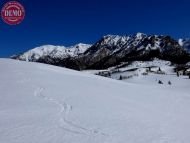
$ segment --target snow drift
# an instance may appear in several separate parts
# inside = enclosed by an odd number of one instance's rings
[[[78,143],[167,143],[190,143],[190,138],[189,134],[190,130],[190,84],[189,79],[178,79],[177,81],[185,86],[171,86],[129,83],[92,75],[54,66],[36,63],[31,63],[6,59],[0,59],[0,142],[5,143]]]

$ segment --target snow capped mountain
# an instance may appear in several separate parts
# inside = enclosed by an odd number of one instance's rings
[[[106,35],[106,37],[105,35],[100,43],[100,45],[105,46],[107,45],[112,46],[122,46],[122,44],[126,43],[127,39],[127,37],[126,36],[112,35]]]
[[[120,36],[118,35],[108,35],[104,36],[98,41],[94,45],[81,44],[81,43],[74,46],[69,47],[59,46],[53,46],[51,45],[38,47],[16,57],[18,59],[28,61],[32,61],[50,64],[79,70],[84,69],[103,69],[120,64],[121,62],[134,61],[140,60],[141,61],[146,60],[150,60],[153,58],[157,58],[170,61],[174,63],[182,64],[186,63],[190,61],[190,52],[186,49],[189,49],[190,42],[186,40],[187,41],[181,40],[177,41],[170,36],[156,35],[149,35],[142,33],[135,33],[137,34]]]
[[[135,51],[141,51],[145,52],[147,51],[156,50],[163,51],[165,46],[169,43],[174,45],[171,46],[180,46],[175,43],[175,40],[168,36],[149,35],[147,35],[143,33],[138,33],[136,34],[135,34],[127,36],[109,35],[105,36],[91,47],[83,54],[89,54],[91,55],[95,53],[95,52],[98,53],[98,50],[107,49],[109,52],[109,54],[112,54],[119,51],[128,51],[126,52]]]
[[[52,58],[56,58],[65,59],[65,58],[78,56],[80,54],[81,54],[87,50],[91,45],[80,43],[70,47],[60,46],[49,45],[45,45],[38,47],[37,47],[22,54],[17,57],[17,59],[27,61],[38,61],[39,59],[47,56]]]
[[[146,37],[146,34],[138,32],[136,35],[137,39],[143,39],[141,38]]]
[[[127,36],[109,35],[105,36],[100,40],[89,48],[86,52],[84,52],[83,62],[86,62],[87,68],[92,69],[107,68],[111,66],[115,66],[121,62],[129,61],[142,60],[150,60],[155,57],[158,58],[171,61],[177,63],[184,63],[190,60],[189,55],[178,43],[177,41],[169,36],[157,35],[148,35],[141,33],[131,35]]]
[[[66,48],[63,46],[57,46],[49,45],[45,45],[43,46],[37,47],[26,52],[22,54],[17,58],[21,60],[32,61],[37,61],[40,57],[44,56],[48,56],[49,55],[55,54],[55,56],[59,56],[59,55],[64,53],[64,56],[66,56],[67,52],[66,53]]]
[[[94,50],[95,51],[98,51],[100,49],[104,49],[102,48],[108,49],[111,53],[115,52],[119,50],[123,50],[124,48],[128,48],[128,49],[134,46],[135,47],[137,47],[138,45],[138,49],[142,48],[143,47],[139,46],[141,42],[146,38],[148,37],[148,35],[141,33],[137,33],[137,34],[126,36],[113,35],[109,35],[103,36],[103,38],[101,39],[85,52],[85,54],[92,54]]]

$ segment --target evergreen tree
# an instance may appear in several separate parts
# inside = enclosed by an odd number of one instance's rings
[[[183,71],[183,75],[186,75],[186,71],[184,69]]]
[[[119,80],[122,80],[122,76],[120,74]]]
[[[111,77],[111,73],[109,72],[108,71],[108,76]]]
[[[179,78],[179,72],[177,70],[177,75]]]
[[[158,82],[159,84],[163,84],[163,83],[160,79]]]

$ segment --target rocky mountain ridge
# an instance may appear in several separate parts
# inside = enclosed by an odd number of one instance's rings
[[[180,64],[184,64],[190,61],[190,40],[181,39],[177,40],[169,36],[157,35],[149,35],[141,33],[136,33],[138,34],[128,35],[130,36],[108,35],[104,36],[93,45],[81,44],[76,45],[70,48],[67,48],[63,46],[46,46],[38,47],[22,54],[14,57],[16,59],[30,61],[45,63],[60,66],[78,70],[91,69],[103,69],[120,64],[121,62],[150,60],[154,58],[157,58],[170,61],[174,63]]]

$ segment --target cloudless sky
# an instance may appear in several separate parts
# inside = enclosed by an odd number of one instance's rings
[[[137,32],[140,32],[148,34],[155,34],[170,35],[175,38],[185,38],[190,37],[190,0],[17,0],[25,6],[26,14],[24,21],[20,24],[15,26],[6,25],[0,18],[0,57],[7,57],[11,55],[20,53],[32,48],[46,44],[61,45],[69,46],[80,42],[89,44],[97,41],[104,35],[111,34],[126,35],[133,34]],[[9,0],[0,0],[0,7],[1,9],[5,3]]]

